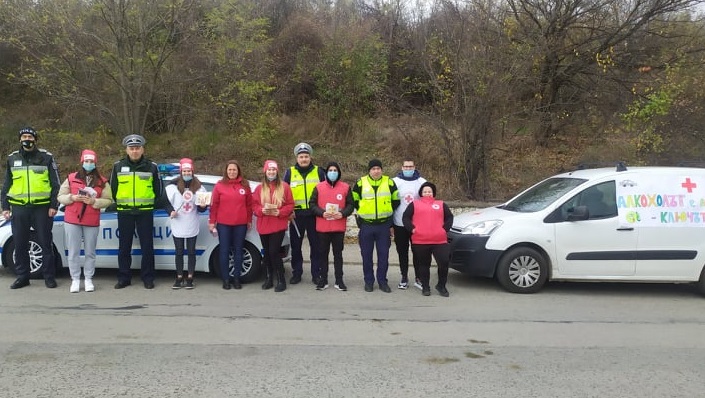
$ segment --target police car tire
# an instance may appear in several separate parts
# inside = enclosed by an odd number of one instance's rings
[[[544,256],[536,250],[528,247],[515,247],[504,254],[500,260],[496,272],[496,277],[500,285],[509,292],[527,294],[538,292],[544,285],[548,278],[548,263]]]
[[[244,247],[247,254],[243,254],[243,258],[245,259],[249,258],[251,262],[249,269],[241,276],[240,281],[242,283],[249,283],[257,281],[260,277],[261,273],[261,264],[262,258],[259,250],[250,242],[246,241]],[[213,271],[217,277],[221,277],[219,261],[219,252],[220,248],[219,247],[212,253],[210,262]]]
[[[15,274],[15,256],[14,258],[15,246],[14,239],[10,239],[3,250],[3,253],[7,253],[5,257],[3,262],[13,275]],[[41,256],[41,248],[37,242],[35,235],[30,235],[29,243],[30,247],[30,250],[34,250],[34,256]],[[37,268],[33,270],[30,265],[30,279],[39,279],[43,278],[42,272],[42,268]],[[54,250],[55,254],[55,259],[57,254],[56,250]]]

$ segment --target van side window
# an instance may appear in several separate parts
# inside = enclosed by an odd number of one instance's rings
[[[616,193],[616,186],[614,181],[610,181],[587,188],[569,200],[561,206],[561,213],[565,218],[576,206],[586,206],[589,213],[589,219],[603,219],[617,216]]]

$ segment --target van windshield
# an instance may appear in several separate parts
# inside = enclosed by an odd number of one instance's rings
[[[550,178],[540,183],[516,197],[506,204],[499,207],[509,211],[523,212],[527,213],[539,211],[544,209],[548,206],[571,190],[587,181],[586,179],[572,178]]]

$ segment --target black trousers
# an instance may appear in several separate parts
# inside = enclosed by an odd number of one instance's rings
[[[431,257],[435,258],[438,268],[438,286],[445,286],[447,281],[449,261],[450,259],[450,245],[446,243],[444,244],[412,244],[412,251],[418,268],[419,276],[423,287],[429,288],[430,284],[430,275]]]
[[[49,205],[33,206],[20,206],[12,205],[12,222],[11,226],[15,248],[15,272],[18,279],[30,279],[30,260],[29,256],[30,244],[30,229],[33,228],[35,232],[37,242],[42,250],[42,271],[44,279],[50,279],[55,277],[55,261],[53,251],[52,234],[53,218],[48,217]]]
[[[345,232],[318,232],[318,236],[320,268],[320,276],[323,277],[327,282],[329,267],[329,255],[331,247],[333,252],[334,274],[336,282],[341,282],[343,277],[343,253]]]
[[[284,272],[283,261],[280,254],[280,249],[285,235],[285,231],[280,231],[269,234],[260,234],[261,244],[262,242],[264,256],[263,257],[264,268],[268,271],[268,275],[275,275],[284,277]]]
[[[394,233],[394,240],[399,260],[401,277],[408,278],[409,258],[409,250],[411,238],[411,234],[402,226],[393,225]],[[415,275],[413,276],[418,277],[418,269],[414,258],[413,263]]]
[[[119,242],[118,263],[119,267],[118,274],[118,282],[131,282],[132,248],[133,238],[136,230],[140,243],[140,251],[134,254],[141,254],[141,279],[145,282],[153,282],[155,278],[153,234],[153,211],[143,211],[138,214],[133,214],[125,212],[118,212],[117,216],[118,224]]]
[[[188,274],[193,275],[195,271],[196,256],[195,249],[197,236],[184,238],[173,237],[174,241],[176,254],[175,255],[175,262],[177,275],[181,276],[183,274],[184,266],[184,260],[183,258],[185,246],[188,253]]]

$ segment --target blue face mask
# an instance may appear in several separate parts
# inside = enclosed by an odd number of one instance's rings
[[[339,174],[337,171],[327,171],[327,177],[330,181],[334,182],[338,180]]]
[[[189,175],[184,175],[182,176],[183,180],[187,182],[192,180],[193,176]]]
[[[84,162],[82,166],[85,171],[90,172],[94,170],[96,166],[95,167],[95,163],[85,162]]]
[[[414,173],[415,170],[402,170],[402,173],[404,177],[409,178],[413,177]]]

